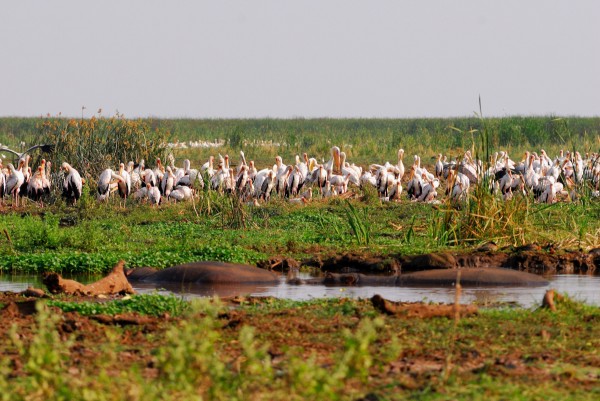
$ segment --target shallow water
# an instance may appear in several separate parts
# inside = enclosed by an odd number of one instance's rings
[[[315,298],[336,297],[369,298],[376,294],[395,301],[413,302],[420,301],[449,303],[454,302],[454,289],[449,287],[327,287],[320,285],[288,285],[282,275],[280,283],[275,285],[211,286],[174,284],[169,286],[158,286],[147,284],[135,284],[134,289],[140,293],[176,294],[188,299],[193,297],[218,295],[222,297],[238,295],[270,296],[295,300],[306,300]],[[541,287],[487,287],[463,288],[461,299],[461,303],[476,302],[481,305],[504,303],[517,305],[528,308],[539,305],[546,290],[555,287],[559,292],[569,294],[573,299],[600,306],[600,277],[584,275],[557,275],[549,278],[551,284]],[[20,292],[30,286],[45,288],[38,276],[8,275],[0,275],[0,291]],[[95,281],[101,277],[89,276],[72,277],[84,283]],[[306,273],[299,278],[309,278]]]

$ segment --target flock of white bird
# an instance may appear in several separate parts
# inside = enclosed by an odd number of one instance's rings
[[[236,168],[231,167],[228,155],[220,156],[217,165],[213,156],[199,169],[193,169],[189,160],[184,160],[183,167],[177,168],[173,156],[169,154],[167,166],[157,159],[154,168],[146,167],[144,160],[120,164],[118,170],[105,169],[98,178],[97,199],[106,202],[113,193],[118,192],[123,204],[131,199],[156,206],[165,201],[185,201],[193,198],[197,190],[204,188],[238,196],[242,201],[257,205],[268,200],[275,194],[294,203],[308,203],[315,196],[328,197],[346,194],[351,187],[373,186],[382,201],[399,201],[403,192],[410,201],[434,203],[439,202],[440,183],[445,183],[443,193],[453,202],[462,202],[468,197],[470,188],[480,183],[488,183],[490,191],[507,200],[518,194],[532,193],[536,201],[548,203],[577,198],[579,188],[588,187],[592,196],[600,196],[600,154],[586,154],[584,159],[579,152],[562,152],[552,159],[542,149],[539,154],[526,152],[522,161],[513,161],[506,152],[495,153],[488,167],[484,168],[481,160],[474,160],[468,150],[461,159],[448,162],[440,153],[431,173],[421,162],[421,158],[415,154],[411,167],[405,168],[403,148],[398,151],[396,163],[372,164],[365,169],[346,160],[346,154],[334,145],[329,161],[321,163],[304,153],[302,157],[296,156],[294,163],[287,166],[278,155],[273,166],[258,170],[252,161],[247,162],[243,150]],[[30,156],[20,158],[17,169],[10,162],[5,170],[0,163],[0,196],[11,195],[13,206],[18,206],[21,198],[25,196],[42,204],[51,187],[50,173],[51,163],[43,160],[33,174],[29,166]],[[81,197],[84,181],[76,169],[64,161],[60,167],[63,173],[62,196],[73,204]]]

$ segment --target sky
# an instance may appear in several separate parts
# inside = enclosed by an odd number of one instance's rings
[[[0,116],[24,116],[57,115],[90,117],[100,109],[105,116],[118,112],[128,117],[195,118],[294,118],[298,117],[367,118],[445,117],[471,116],[479,110],[478,99],[481,97],[483,116],[540,115],[575,116],[599,116],[600,108],[600,0],[418,0],[364,1],[342,0],[230,0],[198,1],[106,0],[19,0],[0,3]]]

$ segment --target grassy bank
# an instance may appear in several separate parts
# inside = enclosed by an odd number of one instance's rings
[[[383,255],[425,253],[443,249],[464,250],[492,240],[501,246],[518,246],[533,242],[541,244],[553,243],[558,249],[587,249],[600,246],[600,208],[598,202],[558,203],[551,206],[535,203],[529,199],[516,199],[511,203],[501,202],[485,216],[468,208],[458,210],[442,205],[435,206],[406,201],[398,203],[382,203],[369,190],[365,193],[358,191],[355,198],[348,201],[340,199],[315,200],[307,205],[295,205],[282,200],[276,200],[257,208],[214,193],[202,193],[194,203],[167,204],[158,209],[136,204],[129,205],[124,209],[118,207],[116,198],[107,205],[84,199],[75,207],[67,207],[60,202],[43,210],[31,205],[17,211],[6,209],[0,219],[0,233],[4,239],[0,243],[0,270],[33,273],[52,271],[75,273],[104,273],[120,259],[125,259],[129,267],[143,266],[164,267],[196,260],[216,260],[254,264],[275,255],[304,259],[316,255],[330,255],[348,252]]]
[[[408,320],[379,314],[367,300],[334,299],[297,302],[268,299],[260,301],[251,300],[233,309],[208,299],[182,308],[180,301],[145,295],[140,300],[116,301],[92,310],[86,305],[61,302],[53,304],[67,311],[77,310],[82,314],[51,312],[39,304],[37,314],[13,319],[11,325],[1,327],[0,398],[14,400],[105,399],[122,400],[163,399],[246,400],[390,400],[505,399],[536,400],[540,399],[593,400],[599,398],[600,362],[600,309],[565,300],[558,303],[558,312],[502,309],[481,311],[478,315],[456,321],[444,318]],[[112,325],[109,318],[94,318],[98,313],[113,314],[134,310],[149,316],[160,314],[159,318],[129,318],[127,325]]]

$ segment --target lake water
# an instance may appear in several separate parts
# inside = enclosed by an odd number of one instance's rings
[[[181,285],[159,286],[138,283],[133,287],[138,293],[174,294],[188,299],[193,297],[217,295],[223,297],[238,295],[267,296],[296,300],[307,300],[315,298],[334,297],[369,298],[376,294],[395,301],[413,302],[420,301],[450,303],[454,302],[454,289],[447,287],[328,287],[320,285],[288,285],[282,275],[280,283],[275,285],[225,286]],[[488,287],[462,288],[461,304],[475,302],[481,305],[504,303],[512,304],[528,308],[539,306],[546,290],[551,288],[570,295],[573,299],[600,306],[600,276],[578,275],[557,275],[549,278],[551,284],[541,287]],[[45,288],[38,276],[8,275],[0,275],[0,291],[20,292],[30,286]],[[96,280],[100,277],[77,277],[76,279],[84,283]],[[299,278],[308,278],[309,275],[302,274]]]

